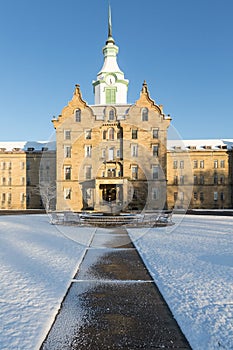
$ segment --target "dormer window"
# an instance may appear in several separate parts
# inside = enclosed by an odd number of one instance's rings
[[[75,112],[75,121],[77,122],[81,122],[81,110],[79,109],[78,108]]]
[[[142,121],[148,121],[148,109],[149,108],[146,107],[142,108],[141,113],[142,117]]]

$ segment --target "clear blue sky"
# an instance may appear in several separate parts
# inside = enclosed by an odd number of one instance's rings
[[[173,119],[172,123],[184,139],[203,138],[233,138],[233,0],[111,0],[113,29],[113,36],[119,48],[118,62],[126,77],[130,81],[128,97],[128,102],[133,103],[138,99],[143,80],[147,81],[151,97],[159,104],[163,104],[165,113],[171,114]],[[75,84],[80,84],[83,97],[90,105],[94,103],[92,83],[103,64],[102,48],[107,37],[108,0],[102,0],[22,0],[2,1],[0,3],[0,95],[1,141],[42,140],[48,139],[53,132],[52,117],[60,114],[62,109],[72,97]]]

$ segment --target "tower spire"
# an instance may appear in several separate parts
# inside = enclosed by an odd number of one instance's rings
[[[124,73],[120,69],[117,62],[118,47],[115,44],[115,42],[112,36],[112,26],[111,7],[109,3],[108,12],[108,38],[106,44],[103,48],[104,61],[103,66],[101,70],[97,75],[97,80],[93,82],[94,91],[95,97],[95,104],[105,105],[108,104],[127,104],[127,98],[128,80],[124,78]]]
[[[110,3],[109,2],[108,17],[108,38],[106,42],[106,44],[111,43],[115,44],[115,42],[112,36],[112,24],[111,9]]]
[[[108,37],[112,37],[112,27],[111,12],[111,7],[109,2],[109,6],[108,21]]]

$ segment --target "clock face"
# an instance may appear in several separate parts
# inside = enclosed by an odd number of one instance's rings
[[[108,85],[112,85],[115,84],[116,79],[115,78],[113,75],[108,75],[106,78],[106,82]]]

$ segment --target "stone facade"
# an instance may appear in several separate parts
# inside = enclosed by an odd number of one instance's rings
[[[162,106],[157,105],[150,97],[147,86],[144,81],[139,100],[133,105],[98,105],[88,106],[82,98],[79,86],[76,86],[73,98],[63,110],[61,115],[53,121],[56,130],[57,144],[57,209],[77,211],[92,209],[98,211],[123,211],[131,209],[138,210],[147,209],[145,210],[163,209],[166,205],[166,155],[167,129],[170,123],[170,117],[163,114]]]
[[[233,148],[233,140],[184,140],[182,141],[169,141],[167,157],[168,161],[168,176],[167,180],[168,206],[171,209],[175,208],[208,209],[221,209],[232,208],[232,192],[233,174],[232,170]]]
[[[45,151],[45,146],[40,144],[40,149],[33,148],[39,143],[33,143],[33,147],[31,147],[30,142],[18,142],[13,143],[7,142],[1,142],[0,153],[0,196],[1,204],[0,209],[14,210],[35,209],[41,209],[45,207],[41,196],[40,177],[44,176],[47,184],[49,179],[55,184],[55,151]],[[56,205],[53,202],[53,207]]]

